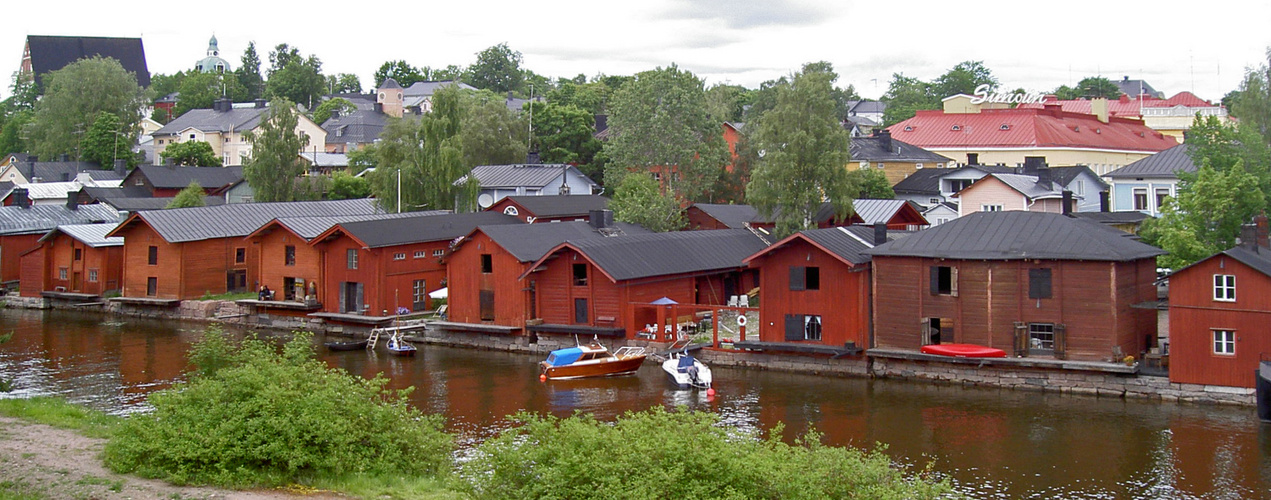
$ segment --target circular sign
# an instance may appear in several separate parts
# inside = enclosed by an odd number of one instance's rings
[[[737,324],[740,326],[745,326],[747,323],[747,316],[744,314],[740,314],[737,318]]]

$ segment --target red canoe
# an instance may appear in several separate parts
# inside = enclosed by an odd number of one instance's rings
[[[1004,350],[983,346],[971,344],[935,344],[922,346],[921,352],[925,354],[929,354],[956,357],[978,357],[991,358],[989,357],[1002,358],[1007,356]]]

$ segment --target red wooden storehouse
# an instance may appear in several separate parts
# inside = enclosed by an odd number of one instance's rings
[[[607,209],[609,198],[598,195],[553,195],[527,196],[508,196],[500,199],[485,211],[507,214],[528,223],[537,223],[563,221],[588,221],[592,211]]]
[[[773,343],[812,344],[859,352],[860,347],[868,346],[870,327],[870,257],[860,253],[886,241],[887,233],[885,226],[874,227],[855,226],[808,230],[794,234],[745,259],[749,266],[760,270],[760,324],[751,327],[751,331],[757,330],[760,342]]]
[[[659,323],[655,309],[636,307],[665,298],[680,304],[726,304],[731,291],[750,289],[757,285],[755,273],[744,270],[743,260],[766,246],[762,240],[747,230],[730,230],[657,233],[567,242],[558,246],[530,266],[521,279],[535,275],[539,318],[543,323],[525,327],[532,332],[633,337],[647,325]]]
[[[1171,382],[1181,383],[1253,388],[1255,380],[1253,373],[1263,356],[1271,355],[1271,334],[1266,327],[1271,318],[1271,248],[1250,243],[1224,251],[1179,270],[1170,276],[1169,321],[1169,369]]]
[[[25,188],[14,188],[13,193],[17,199],[15,205],[0,207],[0,282],[7,284],[17,284],[20,278],[20,254],[38,245],[38,241],[52,229],[60,225],[73,224],[116,223],[121,219],[119,212],[110,207],[102,205],[91,205],[83,206],[72,203],[65,205],[32,205]]]
[[[448,289],[448,318],[453,323],[473,325],[495,325],[519,330],[540,316],[538,300],[539,273],[531,273],[522,280],[530,265],[564,242],[603,238],[631,234],[648,234],[648,230],[636,225],[611,222],[612,212],[604,211],[606,215],[597,215],[588,222],[560,222],[545,224],[481,226],[462,239],[447,259]]]
[[[39,297],[45,292],[66,292],[99,296],[106,292],[119,289],[122,277],[123,238],[106,238],[106,234],[114,228],[114,224],[86,224],[82,225],[62,225],[50,231],[40,238],[37,246],[21,254],[21,295],[27,297]]]
[[[1109,361],[1144,354],[1156,333],[1155,310],[1131,306],[1155,302],[1155,257],[1165,252],[1096,223],[1058,214],[1026,212],[986,212],[972,214],[862,252],[873,257],[874,347],[917,351],[927,344],[964,343],[1000,348],[1014,355],[1089,361]]]
[[[431,306],[428,293],[445,287],[446,269],[445,258],[453,240],[468,234],[481,225],[522,224],[518,219],[498,213],[479,212],[353,222],[337,224],[310,241],[323,255],[322,275],[319,279],[319,295],[328,299],[323,302],[324,312],[362,314],[376,316],[426,310]]]

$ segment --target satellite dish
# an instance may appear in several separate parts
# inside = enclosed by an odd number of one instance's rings
[[[478,198],[478,203],[481,208],[489,208],[494,202],[494,197],[490,194],[486,193],[484,194],[480,194]]]

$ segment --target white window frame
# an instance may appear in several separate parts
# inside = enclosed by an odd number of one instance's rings
[[[1132,193],[1132,200],[1133,210],[1149,210],[1150,200],[1148,190],[1147,188],[1133,188]],[[1142,206],[1138,203],[1140,194],[1142,197]]]
[[[1236,347],[1236,333],[1234,330],[1212,329],[1213,345],[1213,354],[1225,356],[1234,356]]]
[[[1236,302],[1236,275],[1231,275],[1215,274],[1213,277],[1213,300],[1223,302]]]
[[[397,252],[399,253],[394,253],[393,258],[394,261],[402,260],[406,260],[406,253],[404,252]]]
[[[1003,205],[999,204],[981,204],[981,212],[999,212],[1003,211]]]
[[[924,167],[923,163],[915,163],[915,169],[923,169]]]
[[[432,252],[433,257],[441,257],[445,255],[445,250],[443,249],[437,249]]]
[[[417,259],[424,258],[427,256],[427,252],[422,250],[420,251],[415,251],[413,254],[413,258]]]

